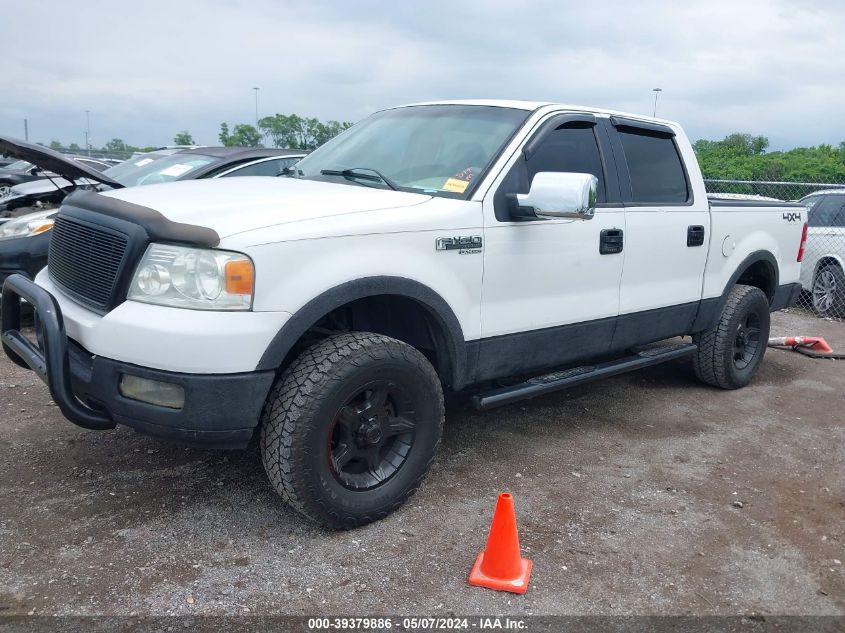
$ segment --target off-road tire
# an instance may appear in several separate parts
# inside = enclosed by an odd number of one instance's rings
[[[693,357],[693,366],[696,376],[707,384],[725,389],[736,389],[748,385],[755,375],[764,356],[769,335],[770,321],[769,303],[767,297],[763,291],[755,287],[744,285],[736,285],[730,292],[717,323],[709,330],[693,336],[693,341],[699,347]],[[735,361],[736,349],[735,345],[741,328],[750,315],[755,315],[759,323],[759,345],[747,367],[739,368]]]
[[[335,529],[350,529],[382,518],[393,512],[415,492],[430,466],[441,437],[444,418],[443,392],[437,374],[427,359],[418,350],[396,339],[372,333],[354,332],[330,336],[307,349],[279,376],[270,391],[262,415],[260,435],[260,450],[264,466],[273,487],[293,509],[313,521]],[[337,413],[358,386],[372,380],[389,380],[407,390],[414,407],[417,421],[410,449],[398,470],[384,482],[371,489],[351,490],[340,482],[332,465],[331,433],[337,422]]]

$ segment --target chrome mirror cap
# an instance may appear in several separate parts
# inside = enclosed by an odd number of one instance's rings
[[[594,175],[582,173],[548,172],[540,172],[535,175],[528,193],[516,195],[519,206],[533,208],[536,216],[540,218],[562,218],[591,219],[594,215],[596,206],[598,182]]]

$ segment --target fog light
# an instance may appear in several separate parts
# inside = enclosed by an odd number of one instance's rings
[[[175,409],[183,409],[185,398],[184,389],[181,385],[142,378],[122,373],[120,380],[119,388],[122,395],[127,398],[159,406]]]

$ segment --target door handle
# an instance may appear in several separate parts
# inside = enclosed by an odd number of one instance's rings
[[[690,247],[702,246],[704,244],[705,232],[704,226],[700,225],[688,225],[687,240],[687,246]]]
[[[623,250],[624,242],[623,229],[603,229],[600,234],[600,246],[599,250],[600,254],[614,254],[619,253]]]

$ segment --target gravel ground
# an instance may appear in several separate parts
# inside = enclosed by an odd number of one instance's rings
[[[160,443],[123,428],[108,432],[87,432],[65,422],[37,377],[0,358],[0,614],[411,614],[454,613],[465,614],[844,614],[845,598],[845,364],[771,349],[753,386],[729,393],[697,384],[687,362],[675,362],[486,413],[473,411],[465,394],[449,398],[446,427],[439,457],[420,491],[396,514],[374,525],[342,534],[315,528],[287,509],[266,482],[257,451],[209,452]],[[496,495],[505,489],[514,493],[524,553],[535,561],[529,592],[522,597],[467,586],[466,577],[478,551],[483,547]],[[771,335],[822,334],[839,350],[845,349],[845,325],[789,314],[777,314]]]

